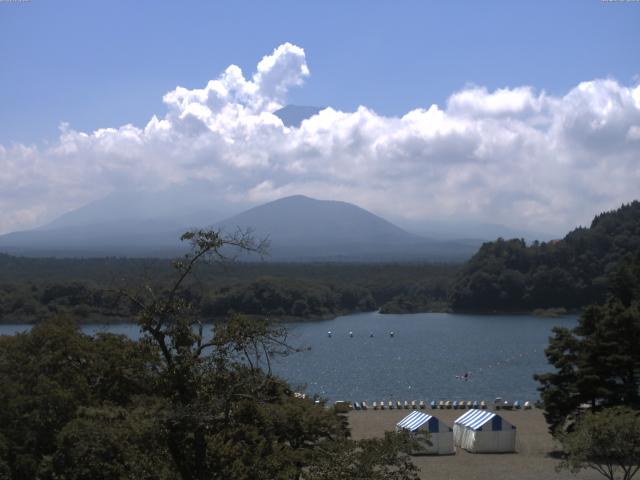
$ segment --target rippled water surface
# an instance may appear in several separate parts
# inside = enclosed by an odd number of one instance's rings
[[[344,399],[350,400],[425,399],[492,399],[498,395],[511,400],[538,399],[533,373],[550,370],[543,353],[554,325],[573,327],[576,317],[546,318],[522,315],[468,315],[446,314],[383,315],[376,313],[365,313],[339,317],[334,320],[288,324],[290,344],[311,349],[277,360],[273,369],[295,385],[305,385],[308,393],[316,393],[331,400]],[[137,326],[127,324],[108,326],[86,326],[82,328],[87,334],[106,330],[135,338],[139,335]],[[11,334],[29,328],[22,325],[2,325],[0,333]],[[462,379],[465,372],[471,372],[468,381]]]

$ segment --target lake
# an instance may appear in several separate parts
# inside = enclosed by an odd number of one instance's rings
[[[302,387],[310,394],[316,393],[330,400],[376,401],[394,399],[406,400],[473,399],[492,401],[497,395],[510,400],[535,400],[539,397],[532,374],[551,370],[543,353],[554,325],[574,327],[578,317],[549,318],[521,315],[468,315],[435,313],[388,315],[371,312],[344,316],[331,320],[287,324],[290,344],[297,347],[310,347],[310,350],[275,360],[274,370],[294,385]],[[92,334],[99,331],[107,331],[137,338],[139,334],[136,324],[83,326],[83,331]],[[11,334],[28,329],[27,325],[0,325],[0,334]],[[469,373],[468,380],[464,380],[465,372]]]

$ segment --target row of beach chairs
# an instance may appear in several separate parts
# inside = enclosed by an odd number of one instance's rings
[[[487,409],[487,404],[484,400],[480,401],[458,401],[442,400],[438,401],[432,400],[427,404],[424,400],[416,401],[410,401],[390,400],[388,401],[373,402],[370,407],[367,401],[357,402],[351,402],[350,407],[356,410],[367,410],[371,407],[373,410],[398,409],[425,409],[428,407],[432,409]],[[523,403],[516,401],[512,403],[506,402],[496,402],[495,406],[496,410],[502,409],[532,409],[532,404],[528,401]]]

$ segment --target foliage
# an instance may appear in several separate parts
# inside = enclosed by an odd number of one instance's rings
[[[386,432],[384,439],[365,439],[357,441],[347,439],[322,446],[316,450],[313,463],[302,475],[303,480],[332,480],[336,479],[347,480],[412,480],[417,479],[418,468],[413,464],[409,456],[404,452],[411,451],[414,447],[414,443],[408,434],[404,433]]]
[[[64,426],[74,418],[79,408],[108,402],[114,405],[128,406],[134,396],[148,394],[153,383],[150,377],[154,358],[146,346],[119,336],[104,334],[92,337],[81,334],[74,323],[64,318],[55,318],[35,327],[30,332],[8,337],[0,337],[0,432],[7,445],[3,459],[8,466],[14,479],[34,479],[42,458],[55,452],[57,436]]]
[[[590,468],[597,471],[609,480],[620,478],[624,480],[631,480],[640,469],[640,412],[624,407],[606,408],[596,413],[587,413],[578,421],[574,430],[564,434],[560,437],[566,456],[560,467],[576,472],[582,469]]]
[[[187,232],[182,238],[192,243],[192,252],[174,263],[176,280],[159,288],[149,285],[134,292],[122,292],[136,311],[143,338],[135,342],[120,336],[101,334],[94,337],[82,334],[74,322],[61,316],[41,323],[27,333],[0,338],[0,478],[64,480],[127,478],[162,480],[180,478],[184,480],[223,479],[292,479],[315,467],[320,449],[335,452],[339,445],[350,445],[343,420],[331,411],[316,405],[312,400],[296,397],[286,383],[272,374],[270,367],[272,356],[294,353],[288,344],[286,330],[271,323],[234,314],[224,321],[207,327],[202,323],[196,296],[186,286],[198,267],[205,259],[224,260],[222,252],[231,246],[241,250],[261,252],[264,247],[243,232],[226,238],[213,231]],[[358,443],[355,459],[365,468],[372,461],[371,472],[410,472],[415,470],[398,442],[389,440]]]
[[[69,480],[108,480],[116,478],[134,478],[144,480],[174,479],[177,473],[171,464],[166,461],[168,453],[163,442],[162,433],[155,420],[155,416],[160,410],[157,405],[147,404],[128,409],[121,407],[109,406],[80,408],[75,417],[63,427],[57,436],[55,453],[43,459],[40,469],[39,476],[44,479]]]
[[[593,412],[602,407],[625,405],[640,409],[640,309],[640,254],[633,258],[629,257],[616,272],[612,273],[611,293],[605,304],[589,306],[582,315],[578,324],[574,329],[556,328],[546,351],[547,358],[557,371],[535,376],[541,384],[540,388],[546,418],[552,432],[556,434],[570,427],[580,413],[581,405],[587,405]]]
[[[232,264],[200,263],[183,285],[183,292],[206,319],[223,319],[230,311],[279,319],[310,319],[334,317],[338,315],[381,308],[383,312],[394,313],[441,310],[447,309],[448,286],[459,266],[442,264],[347,264],[335,263],[291,264],[238,262]],[[147,285],[158,291],[171,284],[173,278],[165,260],[157,259],[134,259],[120,258],[86,259],[24,258],[0,255],[0,323],[35,323],[55,315],[64,315],[83,323],[131,322],[137,312],[137,307],[119,293],[124,290],[133,291]]]
[[[418,283],[407,287],[404,292],[397,295],[380,307],[381,313],[407,313],[432,312],[444,312],[449,310],[449,306],[447,300],[449,281],[450,280],[436,277],[423,280]]]
[[[528,247],[523,240],[514,239],[510,240],[499,239],[494,242],[485,243],[463,268],[451,286],[450,297],[451,307],[456,311],[528,311],[539,308],[563,307],[569,309],[576,309],[594,302],[603,302],[606,296],[608,276],[626,255],[640,250],[640,202],[635,201],[614,211],[604,213],[595,217],[590,228],[578,228],[566,235],[564,239],[543,243],[535,242]]]

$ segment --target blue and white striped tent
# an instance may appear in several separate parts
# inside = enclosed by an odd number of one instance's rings
[[[419,411],[414,411],[396,424],[396,431],[406,430],[413,433],[420,446],[420,451],[412,453],[433,454],[451,454],[455,453],[453,442],[453,433],[452,429],[435,417],[426,413]],[[428,433],[428,437],[424,434]]]
[[[453,431],[455,445],[459,446],[470,452],[515,452],[516,428],[496,413],[484,410],[473,409],[468,411],[456,420],[455,419]]]

